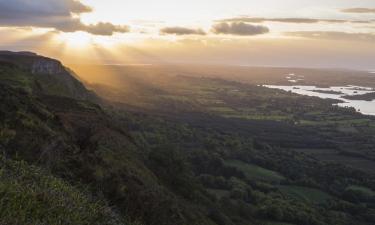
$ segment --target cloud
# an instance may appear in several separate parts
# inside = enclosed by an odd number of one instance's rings
[[[123,33],[129,32],[129,27],[127,26],[117,26],[110,23],[106,23],[100,22],[94,25],[84,25],[86,26],[82,27],[82,30],[92,34],[99,35],[112,35],[114,32]]]
[[[96,24],[88,25],[82,23],[79,17],[80,14],[84,13],[88,13],[92,11],[90,7],[83,4],[79,1],[73,0],[13,0],[0,0],[0,26],[7,27],[32,27],[53,28],[60,31],[67,32],[83,31],[97,35],[111,35],[115,32],[119,32],[123,33],[129,31],[129,28],[125,26],[118,26],[108,23],[101,22]]]
[[[206,32],[201,29],[194,29],[182,27],[164,27],[166,28],[162,28],[160,31],[161,34],[166,34],[183,35],[206,35]]]
[[[234,18],[229,18],[220,20],[217,22],[234,22],[255,23],[271,22],[290,23],[296,23],[298,24],[303,23],[308,24],[325,22],[323,23],[359,23],[357,22],[366,23],[371,23],[371,21],[352,21],[348,20],[332,19],[322,19],[302,18],[273,18],[253,17],[236,17]]]
[[[213,25],[212,30],[213,33],[218,34],[228,34],[244,36],[252,36],[257,35],[264,34],[269,32],[269,28],[262,26],[253,25],[242,22],[231,22],[233,23],[221,22],[223,23],[218,23]]]
[[[292,36],[299,37],[314,39],[322,39],[337,40],[356,41],[375,42],[375,34],[373,33],[349,33],[345,32],[329,31],[298,31],[294,32],[285,32],[284,34],[288,36]]]
[[[342,9],[341,12],[348,13],[375,13],[375,8],[349,8],[345,9]]]

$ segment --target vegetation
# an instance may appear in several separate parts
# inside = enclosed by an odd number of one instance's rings
[[[33,224],[37,225],[48,224],[70,224],[74,225],[87,224],[110,225],[121,224],[125,224],[106,204],[104,201],[95,200],[87,194],[74,187],[62,180],[54,177],[41,169],[34,166],[30,166],[23,162],[17,162],[5,159],[2,156],[0,166],[0,216],[2,224]]]
[[[280,186],[279,188],[281,192],[292,197],[300,200],[323,204],[330,200],[332,200],[332,197],[328,194],[317,189],[304,187],[298,186]]]
[[[236,160],[229,160],[226,164],[233,167],[238,169],[243,172],[248,179],[258,180],[279,183],[285,179],[283,176],[274,171],[268,170],[253,164],[244,163],[244,162]]]
[[[134,84],[132,91],[93,85],[100,95],[115,102],[85,99],[81,88],[69,93],[82,93],[75,96],[67,96],[48,84],[53,83],[54,75],[49,77],[53,81],[38,80],[56,91],[33,87],[37,74],[31,73],[13,59],[10,71],[7,64],[0,67],[6,67],[0,75],[0,149],[3,155],[0,173],[0,210],[0,221],[9,224],[132,224],[127,221],[138,221],[146,225],[242,225],[255,224],[334,225],[369,225],[375,223],[374,174],[375,120],[371,117],[361,115],[353,110],[332,106],[333,101],[301,96],[258,86],[216,79],[181,76],[166,76],[158,80],[141,77],[125,76],[120,80],[125,84]],[[9,77],[16,78],[17,74],[32,82],[9,81]]]

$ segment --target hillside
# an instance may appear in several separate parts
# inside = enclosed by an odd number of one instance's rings
[[[90,91],[60,62],[30,53],[0,52],[0,145],[3,162],[0,174],[0,195],[7,196],[8,201],[0,201],[0,208],[13,209],[0,214],[0,222],[17,224],[21,221],[12,220],[12,215],[27,215],[29,224],[100,224],[104,221],[110,224],[179,225],[275,225],[279,224],[298,225],[369,225],[375,223],[375,178],[373,172],[375,156],[374,118],[360,115],[352,110],[333,107],[332,102],[225,80],[184,76],[168,76],[157,79],[123,75],[114,88],[101,84],[92,85],[104,101]],[[29,185],[29,189],[22,195],[11,190],[22,190],[23,185]],[[121,88],[123,84],[133,89]],[[57,211],[47,211],[48,207]]]
[[[36,55],[35,53],[23,52],[16,53],[4,51],[0,51],[0,62],[1,68],[0,72],[1,76],[1,81],[6,84],[23,89],[30,92],[49,95],[55,95],[73,98],[83,100],[94,100],[95,94],[88,91],[72,74],[69,69],[63,66],[60,61]]]
[[[81,84],[65,71],[57,74],[47,74],[53,81],[59,82],[58,76],[62,75],[67,77],[67,82],[60,82],[59,86],[63,90],[70,90],[71,79],[79,87],[80,96],[72,98],[74,91],[61,94],[50,89],[39,89],[34,87],[34,82],[40,82],[41,87],[45,85],[44,80],[39,80],[39,73],[34,73],[22,62],[30,60],[30,56],[21,54],[20,58],[21,64],[15,63],[19,55],[17,54],[11,57],[7,56],[7,64],[1,66],[0,89],[1,146],[6,157],[24,161],[43,167],[51,171],[53,175],[63,178],[75,185],[86,186],[96,196],[104,196],[112,204],[136,220],[140,217],[156,222],[175,217],[171,214],[178,213],[176,219],[190,213],[189,206],[184,204],[178,212],[170,209],[180,204],[176,196],[161,185],[155,176],[144,164],[143,160],[146,153],[136,147],[133,140],[119,122],[114,120],[99,106],[93,103],[82,99],[81,96],[90,96],[90,92],[85,89],[81,89]],[[45,60],[45,57],[31,56],[33,60]],[[142,207],[150,208],[144,211],[138,211]],[[160,204],[167,204],[161,209]],[[29,82],[23,83],[23,78]],[[161,212],[165,213],[164,218]]]
[[[47,172],[37,167],[28,165],[23,162],[17,162],[1,158],[0,169],[0,193],[1,197],[0,212],[1,223],[9,225],[26,224],[38,224],[42,225],[55,224],[71,224],[78,225],[89,224],[106,225],[129,224],[123,219],[117,215],[106,205],[105,201],[95,200],[88,194],[76,187],[74,187],[61,179],[54,177]]]

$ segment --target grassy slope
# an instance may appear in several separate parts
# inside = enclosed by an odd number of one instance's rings
[[[0,169],[0,218],[1,224],[13,225],[20,224],[39,225],[56,224],[54,225],[63,224],[82,225],[86,224],[95,225],[105,225],[126,224],[118,218],[104,202],[96,201],[77,188],[73,187],[63,180],[56,178],[41,169],[22,162],[11,161],[1,158]]]
[[[135,220],[141,219],[148,224],[213,224],[193,203],[181,199],[166,187],[162,185],[152,171],[147,168],[143,160],[146,152],[136,147],[127,133],[124,124],[115,121],[98,106],[92,103],[75,99],[66,98],[64,94],[60,96],[50,96],[43,92],[39,94],[26,89],[34,84],[20,82],[19,76],[32,79],[32,74],[26,73],[22,75],[22,70],[11,66],[0,74],[0,147],[3,146],[7,156],[13,159],[21,159],[33,164],[50,169],[54,175],[65,177],[75,184],[85,184],[94,196],[102,196],[118,209],[120,214],[128,216]],[[86,218],[85,215],[75,215],[67,211],[63,212],[70,215],[77,219]],[[9,204],[16,206],[22,204],[13,197]],[[15,210],[14,215],[23,214],[23,211]],[[49,215],[54,212],[45,212]]]

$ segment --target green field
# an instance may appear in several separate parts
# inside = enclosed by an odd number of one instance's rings
[[[345,189],[348,190],[349,190],[361,193],[366,196],[371,197],[375,197],[375,192],[372,190],[368,188],[360,186],[352,185]]]
[[[300,200],[313,203],[323,203],[332,198],[330,195],[324,192],[317,189],[304,187],[298,186],[286,186],[282,185],[284,186],[279,186],[279,189],[284,195]]]
[[[274,171],[263,168],[259,166],[253,164],[249,164],[238,160],[228,160],[227,162],[226,160],[226,165],[234,167],[238,169],[243,172],[246,176],[247,178],[252,179],[263,181],[271,182],[274,183],[278,183],[286,178]]]

